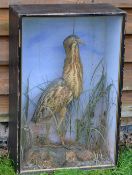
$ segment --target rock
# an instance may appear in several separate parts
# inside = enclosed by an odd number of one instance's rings
[[[49,149],[49,153],[50,159],[51,159],[53,164],[54,164],[58,167],[59,166],[63,166],[65,164],[66,160],[66,153],[65,149],[60,147],[61,148],[55,148]]]
[[[87,161],[93,159],[94,157],[92,153],[93,152],[91,152],[88,150],[82,150],[77,152],[77,156],[78,160],[83,161]]]
[[[125,135],[123,131],[121,131],[120,134],[120,143],[119,141],[120,146],[125,146],[125,139],[126,139]]]
[[[131,147],[132,149],[132,133],[128,133],[126,136],[126,145],[127,147]]]
[[[66,154],[66,161],[71,162],[78,160],[77,159],[76,153],[73,151],[67,151]]]
[[[35,150],[30,152],[28,156],[28,161],[34,164],[38,164],[38,162],[42,162],[48,160],[49,160],[49,156],[48,152],[44,149],[45,150]]]
[[[8,156],[8,150],[6,149],[1,149],[0,147],[0,156]]]
[[[52,164],[51,160],[47,160],[45,161],[39,160],[37,165],[38,165],[39,168],[42,168],[46,169],[53,168],[53,164]]]
[[[122,130],[120,133],[120,146],[123,146],[132,147],[132,132],[128,133],[124,133]]]

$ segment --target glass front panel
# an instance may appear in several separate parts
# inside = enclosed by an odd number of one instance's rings
[[[90,16],[88,17],[23,17],[22,22],[22,82],[22,94],[21,103],[22,101],[21,124],[20,153],[21,157],[21,170],[30,170],[51,169],[73,167],[110,166],[114,164],[115,149],[116,141],[116,130],[118,89],[121,45],[121,36],[122,16]]]

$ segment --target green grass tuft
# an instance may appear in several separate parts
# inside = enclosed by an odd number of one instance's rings
[[[13,163],[10,159],[5,156],[1,156],[3,157],[0,157],[0,175],[15,175],[14,166],[13,168]]]
[[[121,149],[120,154],[118,164],[116,168],[112,170],[93,170],[89,171],[85,170],[59,170],[49,174],[52,175],[132,175],[132,149],[127,149],[129,148],[122,150]],[[13,164],[11,160],[9,158],[5,157],[0,157],[0,175],[15,175]],[[48,175],[48,173],[42,173],[39,175]]]

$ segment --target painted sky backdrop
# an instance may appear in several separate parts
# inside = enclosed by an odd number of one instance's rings
[[[118,82],[119,60],[120,51],[121,27],[122,18],[119,16],[114,16],[106,17],[100,16],[102,17],[65,17],[57,18],[30,17],[24,17],[22,21],[22,49],[22,92],[24,94],[27,83],[27,78],[29,78],[30,88],[30,99],[36,102],[40,94],[41,90],[36,86],[42,84],[41,88],[44,88],[46,84],[45,81],[51,81],[62,76],[64,62],[66,55],[63,46],[63,42],[65,38],[73,33],[73,27],[75,22],[75,33],[80,39],[84,41],[85,45],[80,45],[80,52],[81,60],[83,67],[83,90],[86,91],[92,88],[96,84],[100,77],[102,73],[102,67],[96,72],[96,76],[91,87],[90,81],[94,71],[98,63],[103,59],[103,65],[105,69],[107,76],[107,80],[108,84],[112,82],[114,86],[114,89],[111,94],[111,99],[114,99],[115,104],[110,110],[108,115],[109,121],[109,133],[108,141],[110,145],[111,153],[114,152],[113,146],[111,145],[115,142],[116,118],[117,94]],[[33,107],[31,103],[29,113],[31,119],[33,112]],[[22,100],[23,106],[25,102],[25,98],[23,95]],[[99,115],[97,110],[96,112],[98,116]]]
[[[22,32],[22,85],[22,89],[24,93],[27,83],[27,79],[29,76],[30,88],[30,97],[33,101],[40,91],[39,88],[34,88],[42,83],[42,88],[46,86],[45,82],[53,80],[62,76],[64,62],[66,55],[63,46],[63,42],[65,38],[73,33],[73,26],[75,27],[74,30],[75,34],[86,44],[80,45],[80,52],[81,60],[83,67],[83,90],[85,91],[90,88],[90,81],[95,68],[102,58],[104,60],[104,64],[106,66],[108,57],[113,58],[111,64],[118,65],[118,59],[114,59],[114,57],[117,57],[119,53],[119,48],[117,48],[110,43],[109,43],[112,37],[115,42],[119,42],[119,33],[121,18],[119,17],[68,17],[54,18],[46,17],[48,18],[38,17],[24,17],[22,21],[23,25]],[[107,45],[110,45],[113,52],[109,53]],[[99,79],[101,74],[101,69],[98,72],[97,80]],[[113,78],[117,81],[117,75],[114,75]],[[112,32],[113,29],[113,35],[109,36],[109,32]],[[112,76],[109,78],[112,82]],[[93,83],[96,84],[96,79]],[[108,25],[111,23],[112,21],[112,25]],[[114,69],[116,70],[116,66]],[[111,67],[111,65],[108,66]]]
[[[23,62],[23,81],[30,73],[30,86],[32,87],[41,82],[45,80],[52,80],[61,76],[63,70],[63,66],[65,57],[65,52],[63,46],[63,41],[67,36],[72,34],[73,30],[73,24],[74,18],[43,18],[24,18],[23,21],[24,30],[23,31],[23,43],[24,41],[23,48],[23,58],[27,58]],[[93,61],[96,62],[102,58],[104,54],[104,47],[105,43],[104,41],[105,37],[103,33],[104,33],[105,27],[104,19],[99,20],[90,18],[92,19],[87,20],[87,18],[77,18],[75,21],[75,34],[81,38],[85,43],[85,45],[80,45],[80,50],[81,60],[84,65],[84,72],[91,72],[90,68]],[[95,22],[98,27],[99,28],[95,28]],[[97,30],[94,32],[93,34],[93,30]],[[32,74],[34,74],[33,76],[32,78]],[[89,76],[85,78],[89,78]]]

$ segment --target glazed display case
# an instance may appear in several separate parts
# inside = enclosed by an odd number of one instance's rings
[[[9,113],[10,111],[9,134],[9,150],[10,156],[15,162],[17,172],[24,173],[30,173],[50,171],[58,169],[77,168],[85,169],[104,168],[114,167],[116,165],[118,153],[119,127],[121,111],[121,98],[123,83],[124,42],[125,12],[108,4],[65,4],[61,5],[14,5],[10,6],[10,59],[9,63],[10,67],[9,73],[10,79]]]

